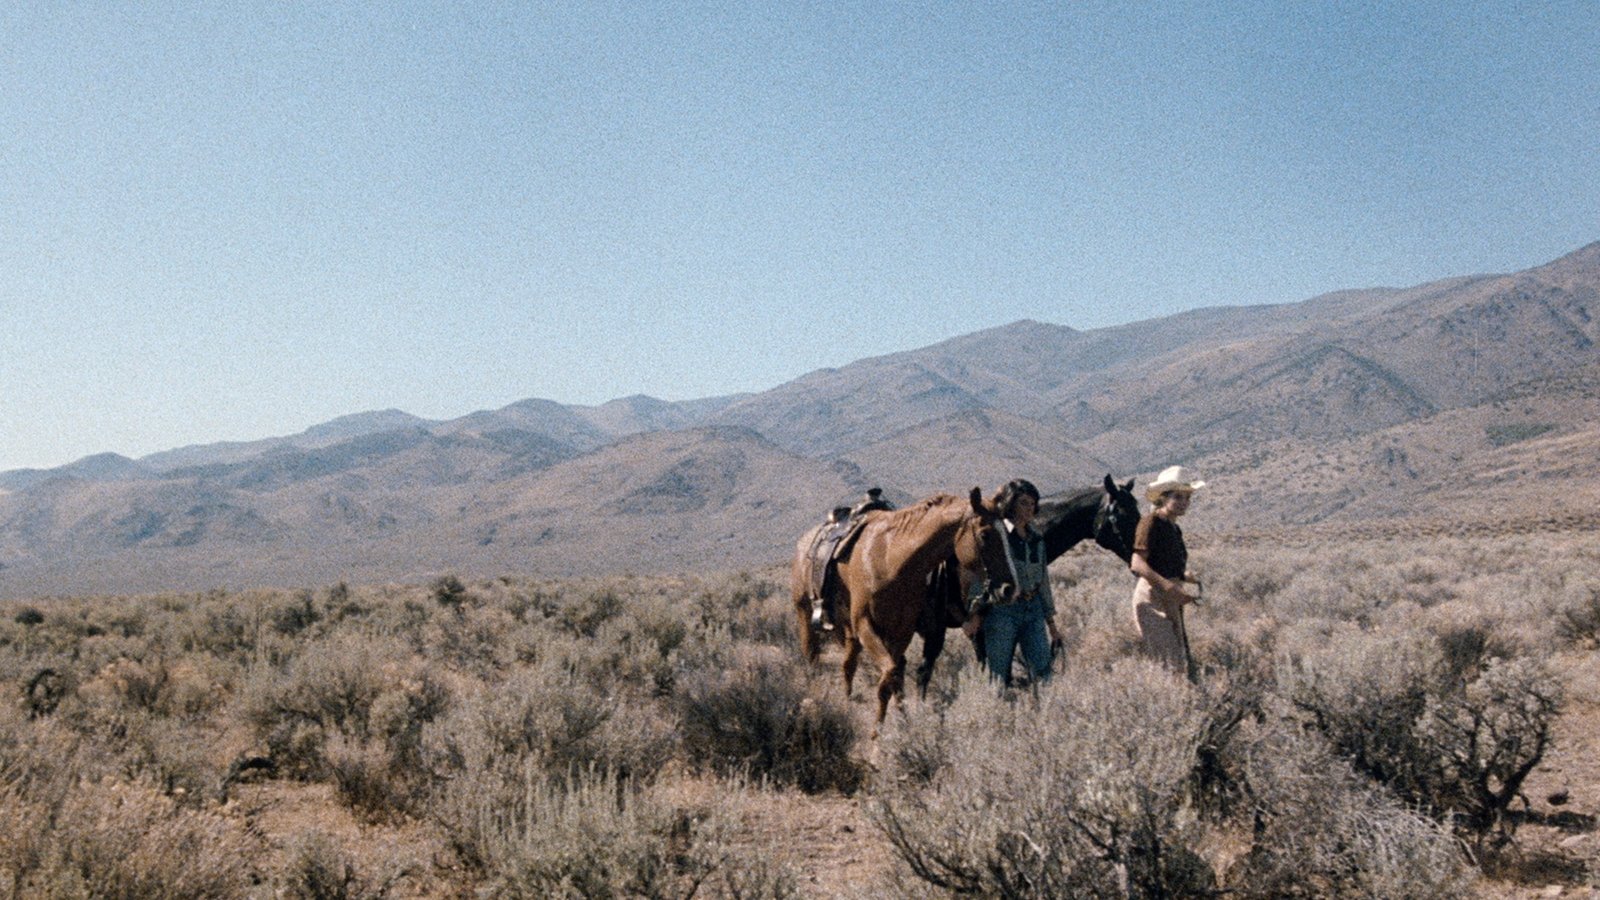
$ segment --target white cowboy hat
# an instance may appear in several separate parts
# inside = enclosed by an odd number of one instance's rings
[[[1183,466],[1171,466],[1161,471],[1148,486],[1146,492],[1147,499],[1154,502],[1163,494],[1173,491],[1195,492],[1206,485],[1206,481],[1195,479]]]

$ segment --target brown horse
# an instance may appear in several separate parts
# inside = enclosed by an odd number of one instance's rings
[[[964,568],[979,570],[994,586],[1015,585],[1002,537],[995,527],[1000,515],[975,486],[967,498],[941,493],[900,510],[871,512],[854,544],[838,562],[839,609],[848,610],[840,629],[846,652],[842,665],[847,697],[851,692],[861,650],[865,648],[880,670],[876,722],[883,723],[891,697],[898,702],[903,690],[906,651],[926,603],[927,579],[937,564],[953,551]]]

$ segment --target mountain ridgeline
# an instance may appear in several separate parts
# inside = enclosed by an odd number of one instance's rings
[[[1600,458],[1600,242],[1540,267],[1512,274],[1454,278],[1410,288],[1344,291],[1289,305],[1213,308],[1087,332],[1028,320],[811,374],[760,393],[674,403],[637,395],[590,408],[532,399],[446,421],[425,420],[397,410],[351,414],[289,437],[178,448],[136,460],[104,453],[55,469],[0,472],[0,596],[317,585],[341,580],[412,581],[447,572],[484,577],[511,572],[559,576],[762,567],[785,559],[797,535],[830,508],[877,484],[896,502],[1028,476],[1048,492],[1097,483],[1105,473],[1142,479],[1171,462],[1198,467],[1214,485],[1191,517],[1196,533],[1269,535],[1304,528],[1358,528],[1417,518],[1558,523],[1593,514],[1573,480],[1589,478]]]

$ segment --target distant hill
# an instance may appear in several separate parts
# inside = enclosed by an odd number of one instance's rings
[[[1593,492],[1582,488],[1600,458],[1600,248],[1600,242],[1523,273],[1458,277],[1409,288],[1342,291],[1288,305],[1211,308],[1089,332],[1027,320],[810,374],[760,393],[675,403],[637,395],[590,408],[533,398],[443,422],[395,410],[350,414],[289,437],[178,448],[135,460],[104,453],[55,469],[0,472],[0,596],[313,584],[515,572],[569,575],[764,566],[787,558],[798,534],[832,507],[877,484],[898,502],[1026,475],[1048,491],[1097,483],[1102,474],[1144,478],[1171,462],[1195,466],[1215,485],[1189,519],[1196,535],[1270,537],[1287,529],[1404,528],[1415,519],[1522,528],[1587,520]]]

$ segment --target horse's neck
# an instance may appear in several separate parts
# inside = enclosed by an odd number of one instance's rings
[[[1093,535],[1095,519],[1100,505],[1099,499],[1102,492],[1098,490],[1090,490],[1057,499],[1053,497],[1046,500],[1039,514],[1043,527],[1039,529],[1044,536],[1049,556],[1052,560],[1081,541]]]
[[[921,578],[950,553],[954,545],[956,536],[965,521],[965,510],[941,510],[931,513],[920,522],[915,533],[908,529],[894,529],[884,533],[885,544],[882,553],[887,576],[891,578],[911,577]]]

